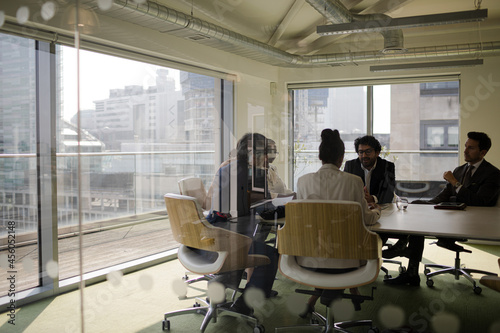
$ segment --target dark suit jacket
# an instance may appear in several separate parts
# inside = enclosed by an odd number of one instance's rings
[[[395,164],[379,157],[377,159],[376,166],[371,175],[370,188],[370,194],[376,196],[379,204],[389,203],[393,201],[395,184]],[[365,185],[364,173],[359,158],[358,158],[345,162],[344,171],[353,174],[358,175],[363,181]]]
[[[462,187],[457,194],[451,183],[447,183],[446,187],[434,198],[429,201],[432,203],[448,202],[452,200],[452,197],[456,197],[456,202],[462,202],[471,206],[495,206],[500,194],[500,170],[485,160],[484,160],[472,176],[470,184]],[[453,174],[458,181],[461,181],[466,171],[467,163],[456,168],[453,172]]]

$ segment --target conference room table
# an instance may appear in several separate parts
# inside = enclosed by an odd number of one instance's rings
[[[460,238],[500,242],[500,207],[480,207],[468,206],[464,210],[436,209],[434,205],[416,204],[409,204],[406,210],[398,210],[395,204],[387,204],[383,206],[381,217],[376,224],[368,227],[373,232],[389,234],[402,234],[450,238]],[[268,233],[270,227],[278,227],[285,223],[285,218],[270,220],[264,220],[255,215],[232,218],[230,222],[214,223],[215,226],[222,227],[255,238],[264,226],[264,235]]]
[[[416,204],[410,204],[406,210],[398,210],[395,203],[384,206],[379,221],[368,229],[378,233],[418,235],[451,238],[462,238],[479,240],[500,241],[500,208],[496,207],[482,207],[468,206],[464,210],[438,209],[434,208],[434,205]]]

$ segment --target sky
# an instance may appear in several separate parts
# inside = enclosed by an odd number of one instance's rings
[[[380,85],[374,86],[373,103],[374,107],[373,128],[373,133],[382,134],[386,134],[390,133],[391,116],[390,89],[390,85]]]
[[[131,85],[140,85],[146,88],[156,85],[156,71],[160,66],[153,65],[111,56],[108,56],[88,51],[80,50],[80,68],[85,70],[80,70],[80,110],[95,109],[94,101],[108,98],[110,89],[122,89],[126,86]],[[77,106],[77,53],[76,49],[69,47],[64,47],[63,52],[63,69],[64,119],[68,120],[76,114]],[[169,69],[169,76],[176,78],[176,89],[180,89],[179,70]]]
[[[156,84],[156,71],[160,66],[129,60],[88,51],[80,50],[80,68],[85,70],[80,70],[80,110],[95,109],[94,101],[108,98],[110,89],[121,89],[129,85],[141,85],[145,89]],[[77,49],[70,47],[63,47],[63,69],[64,119],[69,120],[76,114],[77,106],[77,81],[76,77],[77,59]],[[390,85],[374,86],[374,134],[390,133]],[[169,75],[175,79],[176,89],[180,89],[179,70],[169,69]]]

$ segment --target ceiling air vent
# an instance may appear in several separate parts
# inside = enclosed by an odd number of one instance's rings
[[[185,38],[192,40],[193,41],[198,41],[203,40],[210,39],[210,37],[205,35],[199,34],[194,34],[196,35],[192,35]]]

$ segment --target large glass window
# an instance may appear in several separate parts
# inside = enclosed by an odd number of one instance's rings
[[[78,171],[76,149],[78,144],[81,152],[79,163],[82,190],[79,195],[83,223],[88,230],[99,230],[103,228],[122,228],[122,233],[113,233],[114,239],[107,238],[102,240],[91,231],[84,238],[84,257],[102,257],[103,261],[83,261],[85,272],[178,247],[173,239],[165,215],[164,193],[179,193],[177,181],[185,177],[192,176],[202,178],[207,189],[218,164],[215,153],[219,135],[220,110],[215,109],[216,91],[220,91],[222,80],[211,77],[80,50],[80,140],[76,141],[78,122],[71,85],[65,85],[63,108],[63,134],[59,142],[58,175],[58,199],[59,234],[64,234],[78,224],[77,189],[73,180]],[[71,84],[72,66],[75,61],[75,50],[69,47],[62,47],[62,77]],[[72,259],[66,257],[60,248],[61,279],[79,274],[72,265]],[[130,258],[131,251],[135,257]]]
[[[396,193],[413,198],[424,198],[431,197],[438,193],[443,182],[442,172],[456,168],[458,153],[459,81],[447,81],[445,82],[411,83],[303,89],[292,89],[294,126],[294,183],[303,174],[316,171],[320,166],[318,151],[321,130],[325,128],[338,129],[346,147],[345,160],[357,158],[353,143],[356,138],[367,134],[374,135],[380,142],[383,148],[381,156],[396,163]]]
[[[30,256],[30,250],[23,248],[20,244],[29,244],[33,247],[37,248],[38,231],[36,139],[36,100],[35,42],[32,40],[0,34],[0,296],[7,294],[10,286],[7,277],[7,271],[16,272],[16,288],[21,290],[38,284],[38,260]]]
[[[316,171],[320,165],[317,152],[320,141],[321,130],[325,128],[334,128],[338,129],[347,147],[352,147],[355,138],[366,135],[367,123],[367,101],[366,96],[367,86],[357,87],[326,88],[308,89],[298,89],[293,91],[294,135],[294,145],[295,149],[294,162],[294,176],[295,180],[303,174]]]
[[[84,274],[160,253],[178,246],[171,234],[163,197],[167,192],[179,193],[178,180],[187,177],[200,177],[208,189],[221,158],[221,131],[225,110],[223,106],[232,104],[232,82],[214,77],[72,48],[60,45],[51,45],[49,59],[42,67],[37,59],[37,41],[0,33],[0,207],[0,277],[1,297],[6,295],[9,252],[8,237],[15,224],[16,246],[17,291],[40,286],[39,262],[55,262],[57,273],[52,276],[62,280],[79,275],[81,257]],[[52,149],[45,149],[47,138],[54,137],[55,158],[52,166],[49,158],[48,170],[54,170],[54,187],[49,193],[55,206],[54,217],[40,220],[40,203],[46,196],[37,196],[37,186],[51,187],[51,177],[39,174],[44,170],[37,152],[50,156]],[[38,230],[51,230],[55,224],[57,228],[53,242],[39,237]],[[40,96],[40,85],[48,96],[54,96],[53,100],[44,104],[45,96]],[[54,128],[43,128],[42,120],[53,120]],[[55,77],[54,84],[36,84],[49,81]],[[76,80],[78,67],[80,81]]]

